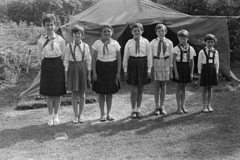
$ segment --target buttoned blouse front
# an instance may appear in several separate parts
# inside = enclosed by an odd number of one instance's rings
[[[124,53],[123,64],[124,72],[127,72],[128,60],[130,56],[135,57],[143,57],[147,56],[148,64],[148,70],[149,74],[151,72],[152,62],[152,54],[150,45],[149,41],[145,38],[141,37],[139,41],[140,47],[139,53],[136,54],[136,41],[133,39],[128,40],[128,41],[125,46]]]
[[[206,64],[206,58],[205,54],[203,50],[202,49],[199,53],[198,58],[198,73],[201,73],[202,65],[205,64]],[[213,57],[213,54],[214,50],[215,50],[215,54],[214,63],[216,67],[216,71],[218,74],[219,68],[219,55],[218,51],[214,49],[213,47],[210,51],[212,52],[209,53],[209,57],[213,58],[211,57]],[[213,59],[210,59],[209,58],[209,63],[213,63]],[[208,54],[209,50],[210,49],[206,48],[206,53]]]
[[[38,40],[37,50],[39,57],[44,58],[44,57],[48,58],[52,58],[59,57],[64,55],[64,52],[66,47],[65,40],[60,36],[54,33],[53,35],[53,39],[50,40],[44,48],[43,47],[44,44],[47,40],[47,35],[42,37]]]
[[[97,59],[103,62],[108,62],[115,61],[117,56],[117,51],[120,51],[121,46],[119,44],[116,40],[111,39],[110,43],[106,45],[108,49],[107,50],[105,46],[105,56],[103,52],[104,43],[100,40],[95,41],[95,42],[92,46],[93,49],[97,51]]]
[[[163,43],[161,44],[161,48],[162,48],[160,53],[160,57],[168,57],[169,55],[170,60],[170,64],[172,67],[172,63],[173,49],[173,45],[172,41],[171,41],[168,39],[164,37],[163,41],[166,43],[166,51],[164,55],[163,52]],[[157,56],[158,52],[158,46],[160,39],[161,38],[155,38],[157,39],[153,39],[150,44],[151,45],[151,49],[153,57],[156,56]]]
[[[75,57],[76,61],[86,61],[88,70],[91,70],[92,66],[90,50],[89,51],[89,47],[85,42],[84,44],[81,40],[81,44],[80,42],[79,46],[80,47],[76,46],[75,53]],[[73,54],[74,54],[74,50],[76,43],[75,45],[75,41],[72,43],[68,44],[65,50],[65,56],[64,61],[65,71],[68,71],[69,61],[74,61],[74,59],[71,52],[70,47],[71,44]],[[84,59],[82,59],[83,53],[84,50]],[[81,51],[80,49],[81,47]]]
[[[173,53],[177,55],[176,57],[176,61],[180,62],[181,56],[181,52],[178,46],[175,46],[173,50]],[[190,60],[193,59],[194,56],[196,56],[196,53],[193,47],[192,46],[188,46],[190,47]],[[188,58],[187,59],[187,55],[188,54],[184,53],[183,54],[182,62],[187,62]],[[183,51],[187,51],[189,49],[186,49],[180,46]]]

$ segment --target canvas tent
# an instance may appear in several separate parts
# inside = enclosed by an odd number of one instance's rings
[[[179,30],[184,29],[188,30],[190,34],[189,42],[195,49],[197,53],[203,48],[203,38],[205,34],[210,33],[214,34],[218,40],[216,47],[220,54],[220,71],[230,80],[230,48],[228,30],[225,17],[194,16],[187,15],[159,4],[154,3],[149,0],[99,0],[98,2],[82,12],[72,17],[68,23],[60,27],[58,31],[63,36],[67,43],[72,41],[70,30],[73,25],[78,24],[85,28],[85,35],[83,41],[91,46],[96,40],[101,38],[100,29],[102,24],[109,24],[113,26],[114,30],[113,38],[119,42],[123,49],[128,39],[132,38],[129,25],[134,22],[139,22],[143,24],[144,28],[143,36],[150,41],[156,37],[154,29],[157,23],[162,23],[167,26],[168,30],[166,37],[173,41],[174,45],[178,44],[177,36],[176,34]],[[28,92],[24,92],[21,96],[25,96],[29,95]],[[37,92],[29,94],[32,96],[39,93],[35,93]],[[37,77],[34,81],[38,82]]]

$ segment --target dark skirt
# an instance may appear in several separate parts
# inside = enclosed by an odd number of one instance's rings
[[[86,61],[78,61],[72,62],[74,61],[69,61],[69,65],[67,75],[67,90],[72,91],[78,91],[80,93],[84,93],[87,89],[87,74],[88,74],[87,70],[87,66]]]
[[[178,83],[190,83],[191,81],[190,65],[189,62],[176,62],[178,74],[179,75],[179,79],[177,80],[175,77],[175,73],[173,69],[173,77],[172,81]]]
[[[97,81],[93,82],[93,91],[94,91],[98,94],[113,94],[117,92],[118,92],[118,85],[116,80],[117,70],[117,62],[116,60],[111,62],[104,62],[97,60],[96,65]]]
[[[136,85],[140,86],[148,84],[148,74],[147,72],[148,68],[147,57],[134,57],[130,56],[128,62],[127,72],[128,74],[127,80],[127,84],[132,85]]]
[[[218,84],[218,80],[217,75],[216,68],[214,64],[203,64],[202,67],[200,81],[200,86],[211,86],[209,85],[217,86]]]
[[[58,58],[44,58],[42,61],[41,68],[40,87],[40,93],[41,95],[50,96],[58,96],[65,95],[66,93],[65,77],[64,70],[64,66],[61,57],[56,57]]]

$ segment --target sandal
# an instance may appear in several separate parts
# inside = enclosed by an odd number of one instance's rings
[[[176,114],[183,114],[183,112],[181,108],[179,108],[178,110],[177,108]]]
[[[114,118],[113,117],[109,115],[109,117],[108,115],[106,119],[109,121],[114,121]]]
[[[136,117],[138,118],[142,118],[142,114],[140,112],[136,112]]]
[[[202,111],[204,113],[208,113],[209,111],[207,107],[204,107]]]
[[[156,108],[153,113],[154,115],[158,116],[160,113],[160,109],[158,108]]]
[[[106,116],[102,116],[100,119],[101,122],[105,122],[106,120]]]
[[[160,108],[159,111],[160,111],[160,115],[167,115],[167,113],[164,108]]]
[[[78,123],[78,118],[75,118],[71,121],[75,124]]]
[[[82,117],[78,119],[79,124],[80,123],[83,123],[84,121],[84,117],[83,119]]]
[[[210,105],[207,107],[209,112],[213,112],[214,111],[212,107]]]

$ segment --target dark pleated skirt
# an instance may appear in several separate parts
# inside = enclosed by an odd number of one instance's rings
[[[128,65],[127,72],[128,73],[127,84],[132,85],[136,85],[140,86],[148,84],[148,74],[147,72],[148,68],[147,61],[147,57],[132,57],[130,56],[128,61]]]
[[[176,62],[178,74],[179,75],[179,79],[178,81],[175,77],[175,73],[173,69],[173,77],[172,81],[178,83],[189,83],[191,82],[191,78],[190,67],[189,62]]]
[[[117,93],[119,88],[116,80],[117,70],[117,62],[116,60],[111,62],[104,62],[97,60],[96,65],[97,81],[93,82],[93,86],[92,90],[96,92],[98,94],[112,94]]]
[[[56,57],[58,58],[44,58],[42,61],[41,68],[40,87],[40,93],[41,95],[50,96],[58,96],[65,95],[66,93],[65,77],[64,70],[64,66],[61,57]]]
[[[213,64],[203,64],[202,67],[200,81],[200,86],[211,86],[209,85],[217,86],[218,84],[217,74],[215,65]]]
[[[78,91],[80,93],[84,93],[87,89],[87,74],[88,74],[87,70],[87,66],[86,61],[78,61],[72,62],[74,61],[69,61],[69,65],[67,75],[67,90],[72,91]]]

